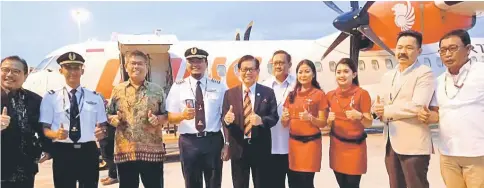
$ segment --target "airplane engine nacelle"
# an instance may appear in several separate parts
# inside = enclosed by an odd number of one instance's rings
[[[426,44],[438,42],[441,37],[452,30],[459,29],[469,30],[474,26],[476,21],[475,16],[462,15],[450,12],[443,11],[437,7],[433,1],[423,2],[395,1],[377,1],[374,5],[370,7],[368,11],[369,15],[369,25],[375,33],[388,47],[393,48],[396,46],[396,39],[399,32],[406,30],[413,30],[421,32],[423,35],[423,43]],[[368,46],[368,50],[383,50],[377,45]]]

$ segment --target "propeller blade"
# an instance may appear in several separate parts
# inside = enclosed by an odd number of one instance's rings
[[[354,35],[353,34],[350,38],[350,59],[354,62],[357,69],[358,69],[359,61],[359,54],[360,50],[359,50],[361,35],[359,32],[358,34]]]
[[[250,36],[251,28],[252,30],[253,21],[251,21],[248,26],[244,34],[244,40],[247,41],[249,40]]]
[[[393,51],[384,44],[380,39],[372,30],[368,25],[366,25],[358,27],[358,31],[359,31],[372,41],[383,49],[390,53],[390,54],[394,56],[395,55]]]
[[[332,1],[324,1],[325,4],[330,8],[339,14],[343,14],[344,12]]]
[[[348,34],[341,32],[340,34],[333,42],[328,48],[324,54],[322,58],[323,59],[343,41],[349,36]]]
[[[368,9],[373,5],[375,1],[367,1],[363,8],[360,10],[359,14],[363,13],[366,14],[367,14]]]
[[[350,1],[350,6],[351,4],[352,11],[357,10],[359,9],[359,5],[358,1]]]

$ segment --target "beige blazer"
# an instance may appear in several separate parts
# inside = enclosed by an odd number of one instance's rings
[[[429,67],[417,62],[398,75],[399,66],[385,73],[381,80],[380,87],[378,94],[385,105],[382,120],[385,124],[384,129],[385,145],[390,137],[390,142],[395,152],[404,155],[427,155],[433,153],[432,139],[429,126],[420,122],[417,118],[418,111],[425,105],[429,106],[436,85],[436,81],[432,71]]]

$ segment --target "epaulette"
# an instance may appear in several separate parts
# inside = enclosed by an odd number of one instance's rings
[[[214,83],[220,84],[220,80],[218,80],[211,78],[210,81]]]
[[[179,85],[185,82],[185,80],[183,79],[175,82],[175,83]]]
[[[53,90],[49,90],[48,93],[50,94],[54,94],[56,92]]]

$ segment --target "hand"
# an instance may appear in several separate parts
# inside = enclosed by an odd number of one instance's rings
[[[193,108],[185,108],[183,112],[183,116],[185,120],[190,120],[194,118],[195,116],[195,109]]]
[[[152,112],[153,111],[149,110],[148,115],[148,120],[152,126],[153,124],[154,126],[159,124],[159,121],[157,116],[152,114]]]
[[[107,138],[106,131],[106,127],[104,126],[99,125],[101,124],[96,124],[95,131],[95,136],[98,141],[104,139],[106,136]]]
[[[329,112],[328,116],[327,121],[328,126],[332,126],[331,125],[335,119],[335,117],[336,117],[334,112]]]
[[[221,157],[222,161],[228,161],[230,158],[230,153],[229,146],[225,144],[224,145],[224,146],[221,153]]]
[[[125,118],[123,114],[121,113],[123,112],[117,111],[116,115],[112,115],[108,116],[110,124],[111,123],[116,124],[120,122],[125,120]]]
[[[427,106],[425,106],[418,112],[417,116],[420,121],[426,124],[427,124],[431,113],[430,112],[430,111]]]
[[[67,139],[68,135],[68,133],[65,129],[64,131],[64,127],[62,123],[60,123],[60,128],[57,130],[56,135],[56,139],[59,140],[63,140]]]
[[[348,111],[345,112],[347,118],[351,120],[361,120],[362,118],[362,113],[358,111],[352,107],[351,107],[352,109]]]
[[[250,121],[253,127],[254,126],[258,126],[263,124],[260,116],[254,113],[253,112],[250,116]]]
[[[312,117],[312,116],[309,112],[308,113],[306,109],[304,112],[300,112],[299,115],[300,119],[306,121],[310,121]]]
[[[379,117],[383,117],[384,111],[384,106],[381,102],[380,100],[380,96],[377,96],[377,100],[375,105],[374,106],[374,110],[377,116]]]
[[[285,121],[289,120],[290,118],[290,114],[288,109],[284,107],[283,109],[282,116],[282,120]]]
[[[7,115],[7,109],[5,106],[2,111],[1,118],[1,130],[2,130],[6,129],[9,125],[10,121],[10,116]]]
[[[49,153],[44,152],[42,157],[40,158],[39,163],[42,163],[50,159],[51,159],[51,157]]]
[[[228,124],[234,123],[233,122],[235,118],[235,116],[233,112],[233,107],[231,104],[229,110],[224,117],[224,121]]]

